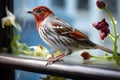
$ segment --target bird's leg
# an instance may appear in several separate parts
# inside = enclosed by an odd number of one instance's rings
[[[52,56],[49,58],[48,58],[46,66],[50,64],[54,63],[58,61],[65,56],[65,54],[61,54],[55,57],[54,57],[53,53]]]
[[[53,53],[52,56],[49,58],[48,58],[46,66],[49,64],[50,64],[54,63],[58,61],[62,58],[67,55],[69,55],[73,52],[72,51],[71,49],[68,49],[64,52],[66,53],[63,53],[55,57],[54,57]]]

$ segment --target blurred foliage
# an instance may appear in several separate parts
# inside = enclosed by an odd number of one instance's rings
[[[14,35],[13,40],[11,42],[11,48],[13,52],[13,53],[20,54],[21,53],[26,55],[30,55],[34,52],[29,48],[29,46],[24,43],[20,43],[19,41],[20,37],[20,34],[16,35]]]
[[[40,78],[40,80],[67,80],[67,78],[59,77],[55,76],[51,76],[49,75],[44,78]]]
[[[45,49],[45,47],[41,45],[35,46],[29,46],[25,43],[21,43],[19,40],[20,38],[20,34],[16,34],[18,35],[14,35],[10,45],[11,48],[13,53],[19,55],[23,54],[24,55],[37,57],[48,58],[51,56],[49,51],[48,51],[46,47]],[[62,53],[58,51],[53,55],[56,56],[57,56],[61,54]]]
[[[20,34],[16,35],[15,34],[11,42],[10,46],[12,50],[13,53],[16,54],[20,55],[21,54],[29,56],[41,57],[46,58],[51,55],[49,53],[49,52],[45,47],[41,45],[37,46],[31,46],[31,47],[24,43],[22,43],[19,41],[20,37]],[[58,54],[58,53],[57,52],[57,54]]]

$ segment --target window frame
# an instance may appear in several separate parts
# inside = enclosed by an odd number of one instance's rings
[[[0,41],[0,52],[6,52],[10,53],[11,51],[9,46],[12,38],[13,36],[13,28],[11,27],[5,27],[5,29],[2,28],[2,25],[0,21],[0,38],[1,36]],[[0,0],[0,6],[1,4],[0,11],[0,20],[4,17],[6,16],[5,7],[7,6],[10,11],[13,12],[13,0]],[[4,50],[7,46],[8,50],[6,51]],[[9,35],[9,36],[8,37],[8,35]]]

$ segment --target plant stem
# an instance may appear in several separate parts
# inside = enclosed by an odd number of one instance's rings
[[[109,33],[108,35],[112,40],[114,44],[114,36],[113,35]]]
[[[104,9],[110,18],[114,29],[114,37],[116,38],[117,37],[116,26],[114,19],[112,15],[108,9],[106,8],[104,8]]]
[[[95,56],[91,55],[92,58],[103,59],[111,59],[113,57],[109,56],[103,56],[105,57]]]
[[[114,46],[113,57],[116,61],[118,65],[119,61],[117,51],[118,50],[117,43],[117,38],[116,25],[113,17],[109,10],[105,7],[104,9],[110,18],[114,29],[114,39],[113,43],[114,41]]]

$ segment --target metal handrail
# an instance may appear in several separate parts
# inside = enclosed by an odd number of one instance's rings
[[[0,54],[0,67],[2,67],[12,69],[16,69],[28,71],[33,72],[46,74],[59,76],[75,79],[99,79],[104,80],[102,79],[107,80],[118,80],[116,79],[120,80],[120,71],[118,70],[114,70],[99,68],[90,67],[81,65],[75,65],[69,64],[62,62],[58,63],[60,62],[51,65],[45,66],[46,62],[45,60],[36,59],[32,58],[25,57],[13,55],[4,54]]]

